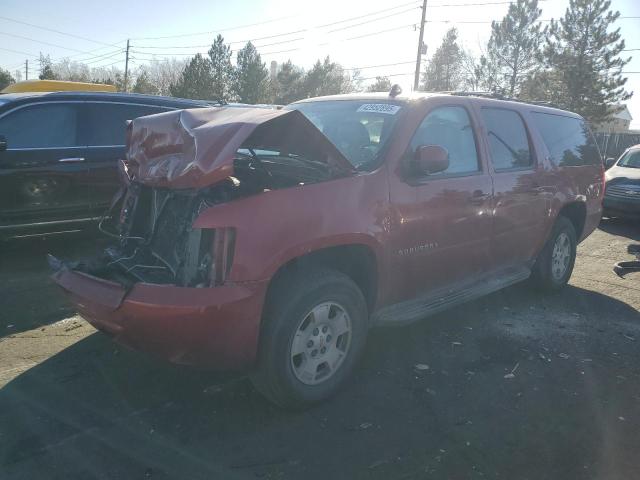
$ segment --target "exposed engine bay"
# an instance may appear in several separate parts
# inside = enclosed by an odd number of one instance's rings
[[[114,239],[114,244],[105,250],[99,258],[65,264],[53,258],[49,260],[54,269],[67,268],[114,281],[128,288],[137,282],[174,285],[186,287],[207,287],[223,284],[229,273],[233,262],[236,232],[232,225],[224,228],[192,228],[196,218],[209,207],[274,190],[296,187],[328,180],[348,173],[352,167],[331,142],[298,111],[283,112],[244,108],[222,109],[171,112],[136,119],[129,127],[127,160],[120,162],[121,189],[99,224],[100,231]]]
[[[235,236],[234,228],[214,229],[195,229],[191,226],[198,215],[208,207],[273,190],[314,183],[332,178],[325,164],[314,164],[301,159],[270,156],[267,161],[254,154],[240,153],[234,164],[235,175],[214,186],[196,191],[149,187],[132,181],[119,204],[119,216],[111,215],[101,226],[102,231],[118,239],[118,245],[105,250],[107,272],[100,272],[124,284],[139,281],[150,283],[163,283],[191,287],[205,287],[222,283],[228,274],[231,267]]]

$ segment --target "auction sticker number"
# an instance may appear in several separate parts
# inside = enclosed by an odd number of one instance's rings
[[[386,104],[364,104],[360,106],[357,110],[357,112],[361,112],[380,113],[394,115],[399,111],[401,107],[397,105],[390,104]]]

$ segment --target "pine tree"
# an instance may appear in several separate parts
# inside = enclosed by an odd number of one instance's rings
[[[211,85],[212,87],[212,79],[209,59],[205,58],[200,54],[196,54],[187,65],[184,69],[177,83],[171,85],[170,89],[171,95],[178,97],[196,99],[213,99]]]
[[[437,49],[432,58],[428,63],[423,74],[423,81],[422,90],[431,91],[449,91],[459,89],[462,85],[463,80],[462,67],[462,62],[464,53],[457,42],[458,33],[455,27],[447,31],[442,43]]]
[[[346,75],[341,65],[331,61],[329,55],[323,61],[317,60],[312,69],[307,72],[302,83],[302,96],[307,98],[318,96],[346,93],[353,90],[353,87],[350,76]]]
[[[534,75],[528,83],[528,95],[534,94],[539,95],[538,99],[550,100],[567,109],[578,113],[594,123],[604,122],[617,111],[617,104],[632,97],[624,88],[627,79],[622,76],[622,69],[631,59],[624,59],[619,56],[625,48],[625,42],[621,37],[619,28],[612,30],[613,25],[620,15],[618,11],[614,12],[610,10],[611,0],[571,0],[563,18],[558,21],[552,21],[549,30],[550,35],[544,49],[544,57],[547,70],[538,76]]]
[[[237,52],[236,85],[236,93],[240,102],[249,104],[266,103],[268,94],[268,84],[269,73],[254,45],[250,42]]]
[[[542,12],[538,7],[538,0],[517,0],[517,3],[510,3],[507,15],[499,22],[492,22],[492,31],[488,46],[488,56],[487,65],[493,64],[499,73],[495,87],[500,92],[512,97],[518,96],[521,85],[539,66],[539,60],[538,55],[544,36],[539,19]]]
[[[158,94],[158,90],[150,81],[148,73],[143,69],[141,69],[136,78],[135,83],[133,87],[133,93],[148,94]]]
[[[300,99],[304,97],[301,95],[302,88],[301,81],[303,77],[303,71],[292,63],[290,59],[288,61],[282,64],[280,69],[276,75],[273,87],[274,95],[274,102],[277,104],[287,104]]]
[[[218,35],[214,41],[208,53],[209,57],[210,73],[211,80],[210,93],[208,96],[202,98],[209,98],[223,102],[227,102],[233,99],[233,93],[235,82],[235,78],[234,69],[231,63],[231,58],[232,52],[230,46],[225,45],[223,36]]]
[[[375,82],[368,87],[367,90],[369,92],[390,92],[392,84],[389,78],[385,76],[377,76]]]
[[[0,69],[0,90],[4,89],[4,88],[13,83],[15,83],[15,81],[10,72],[1,68]]]

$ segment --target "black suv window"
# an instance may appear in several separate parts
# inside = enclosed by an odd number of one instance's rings
[[[166,107],[144,105],[107,103],[96,102],[86,104],[86,119],[83,128],[85,144],[89,146],[113,146],[125,144],[125,137],[126,121],[139,117],[164,112],[171,109]]]
[[[411,153],[414,154],[419,146],[432,145],[440,145],[449,152],[449,165],[448,169],[432,176],[452,174],[474,173],[480,170],[473,129],[469,116],[465,108],[456,106],[448,106],[434,109],[427,115],[418,128],[410,143]]]
[[[28,106],[17,110],[6,115],[0,119],[0,135],[4,135],[7,140],[8,149],[23,148],[61,148],[79,146],[77,141],[78,111],[78,103],[54,103]]]
[[[533,112],[532,116],[535,125],[539,131],[548,150],[552,163],[561,166],[571,166],[594,165],[601,162],[597,146],[585,122],[576,118],[538,112]]]
[[[481,108],[481,114],[486,127],[492,162],[496,171],[532,167],[533,159],[525,126],[521,116],[513,110],[494,108]]]

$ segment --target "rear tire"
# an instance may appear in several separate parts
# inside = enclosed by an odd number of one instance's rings
[[[577,238],[574,226],[570,220],[563,216],[559,216],[543,249],[537,259],[532,272],[532,278],[535,284],[540,288],[547,291],[557,291],[566,285],[570,278],[572,273],[575,261],[577,248]]]
[[[278,282],[268,300],[262,326],[257,369],[251,376],[252,384],[268,399],[281,407],[291,409],[301,409],[329,398],[350,378],[364,349],[368,327],[368,317],[366,303],[362,292],[350,278],[339,272],[323,269],[292,272]]]

